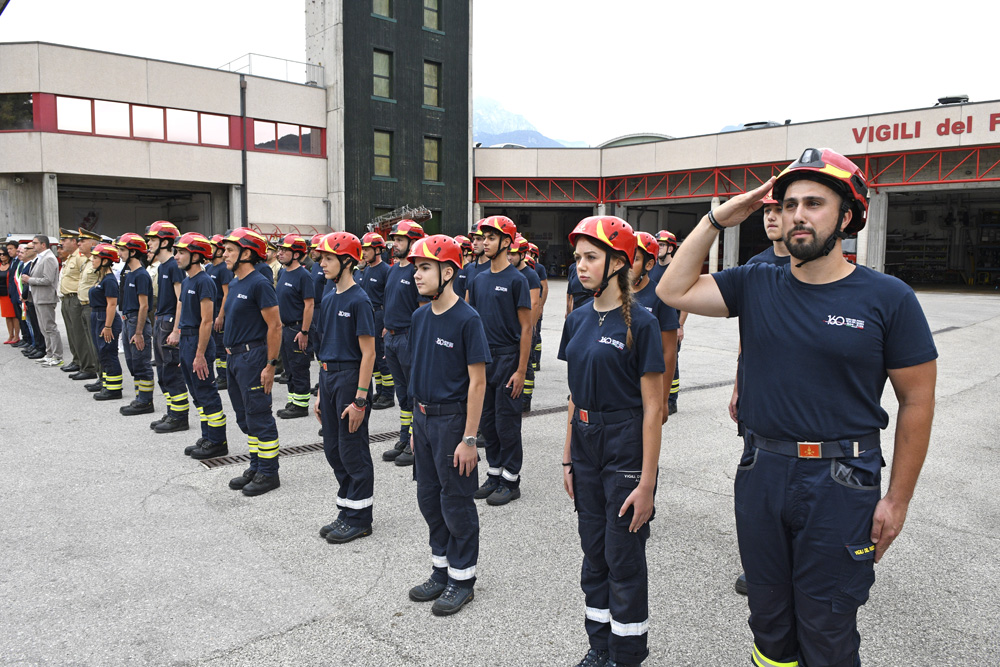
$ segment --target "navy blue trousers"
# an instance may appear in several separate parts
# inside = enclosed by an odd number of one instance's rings
[[[172,418],[187,421],[189,407],[188,394],[180,367],[180,356],[178,347],[166,345],[166,341],[173,328],[174,315],[160,315],[155,318],[153,333],[154,344],[153,348],[155,365],[158,385],[164,395],[167,404],[168,412]]]
[[[91,310],[91,334],[95,344],[102,373],[102,386],[109,391],[122,391],[122,369],[118,354],[118,339],[122,330],[121,320],[115,312],[112,327],[113,341],[105,342],[103,335],[106,318],[106,312],[104,308]]]
[[[412,421],[412,403],[408,391],[408,383],[411,363],[409,347],[409,330],[399,333],[387,333],[384,340],[385,358],[393,379],[395,392],[400,409],[400,441],[409,442],[410,428]]]
[[[279,448],[278,433],[272,411],[272,394],[264,392],[261,380],[261,374],[267,362],[267,346],[262,344],[248,351],[233,350],[228,359],[228,391],[240,430],[247,435],[251,460],[250,467],[266,475],[276,474],[279,468],[278,459]]]
[[[153,389],[154,377],[151,361],[153,349],[152,335],[152,328],[147,319],[142,322],[142,336],[144,340],[144,348],[140,351],[131,341],[139,329],[138,312],[126,314],[124,324],[124,353],[126,365],[135,383],[136,401],[143,403],[150,403],[153,399],[152,393]]]
[[[855,667],[860,665],[856,610],[867,601],[874,578],[874,551],[870,537],[873,512],[880,498],[881,454],[877,446],[856,458],[830,459],[800,459],[754,448],[748,434],[735,481],[735,517],[741,557],[748,585],[749,624],[754,636],[753,659],[757,665],[798,661],[799,667]]]
[[[505,386],[518,367],[519,353],[514,352],[494,356],[486,368],[487,382],[484,395],[484,403],[480,422],[482,434],[486,444],[485,449],[489,467],[487,471],[488,476],[501,477],[502,483],[511,488],[519,486],[523,456],[522,433],[522,401],[523,393],[516,398],[511,398],[511,389]]]
[[[461,587],[473,587],[476,580],[476,568],[479,550],[479,517],[473,496],[478,487],[478,475],[474,472],[469,476],[461,475],[453,463],[456,447],[467,447],[461,440],[464,434],[466,414],[426,416],[418,409],[414,415],[413,444],[418,506],[429,528],[429,541],[432,557],[432,578],[441,583],[452,583]]]
[[[221,399],[215,384],[214,364],[215,358],[215,344],[210,335],[204,358],[208,367],[208,376],[201,380],[193,370],[193,362],[197,352],[199,334],[195,331],[190,333],[182,332],[179,350],[181,359],[181,370],[192,399],[198,411],[201,425],[201,437],[215,444],[227,443],[226,422]]]
[[[285,371],[289,379],[288,386],[288,400],[296,406],[308,408],[312,387],[310,373],[310,364],[313,354],[313,348],[310,342],[305,351],[300,350],[298,343],[294,341],[295,336],[301,331],[301,326],[284,326],[282,330],[281,354]]]
[[[336,501],[339,510],[338,517],[349,525],[357,527],[371,526],[373,514],[374,468],[370,451],[368,426],[371,412],[370,403],[365,409],[365,414],[361,424],[353,434],[349,432],[348,418],[340,416],[357,395],[358,367],[335,371],[321,370],[319,380],[324,449],[327,460],[333,470],[339,485]]]
[[[650,531],[648,522],[635,533],[628,532],[634,513],[632,507],[620,518],[618,512],[631,492],[638,486],[642,468],[642,414],[622,422],[609,425],[582,423],[574,416],[571,434],[571,458],[573,465],[574,502],[578,515],[578,527],[584,557],[581,572],[581,587],[585,595],[586,613],[585,626],[592,648],[609,651],[612,659],[619,662],[640,663],[647,657],[648,611],[648,577],[645,548]]]
[[[384,308],[376,307],[374,311],[376,359],[373,375],[380,380],[376,382],[376,387],[377,396],[387,395],[391,397],[394,391],[393,376],[385,356],[385,343],[382,333],[384,326]]]

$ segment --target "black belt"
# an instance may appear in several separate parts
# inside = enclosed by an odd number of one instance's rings
[[[490,353],[492,357],[519,352],[521,346],[517,345],[512,345],[508,346],[504,346],[490,347]]]
[[[405,327],[407,328],[393,329],[387,329],[388,334],[397,335],[403,334],[408,332],[409,328],[410,327]]]
[[[430,416],[435,416],[459,414],[465,414],[467,411],[466,403],[432,404],[426,404],[417,402],[417,406],[421,413]]]
[[[360,369],[360,361],[347,361],[345,362],[320,362],[320,366],[324,371],[331,372],[335,372],[352,369]]]
[[[601,412],[592,411],[581,409],[575,409],[574,416],[583,423],[608,425],[623,422],[635,417],[643,414],[643,408],[630,408],[621,410]]]
[[[267,345],[267,340],[259,340],[248,343],[226,348],[228,354],[230,355],[248,352],[254,349]]]
[[[200,330],[200,327],[180,327],[180,331],[182,335],[187,334],[187,335],[198,334]]]
[[[157,314],[155,315],[154,316],[154,320],[159,320],[163,318],[166,318],[168,322],[173,322],[174,320],[175,315],[161,314]]]
[[[775,440],[761,436],[745,428],[745,434],[749,439],[750,444],[759,449],[791,457],[824,459],[837,458],[854,458],[871,449],[878,449],[880,445],[879,433],[873,433],[853,439],[817,442],[799,442]]]
[[[282,325],[288,327],[293,327],[300,326],[302,322],[300,319],[299,321],[287,322],[282,322]]]

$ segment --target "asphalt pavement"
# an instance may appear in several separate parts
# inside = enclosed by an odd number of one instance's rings
[[[431,573],[426,526],[416,506],[412,470],[380,461],[388,442],[372,442],[375,473],[374,535],[345,545],[329,545],[317,533],[335,515],[335,479],[321,451],[280,458],[282,488],[252,499],[226,487],[242,464],[208,469],[181,454],[198,436],[195,417],[189,432],[159,435],[149,429],[150,416],[123,418],[117,411],[134,393],[126,370],[126,401],[98,403],[65,373],[27,361],[10,346],[0,346],[3,476],[0,486],[0,665],[574,665],[587,650],[579,572],[582,558],[571,503],[562,488],[560,460],[565,434],[566,364],[555,359],[563,319],[565,282],[552,280],[543,326],[543,358],[531,414],[524,419],[523,497],[503,508],[480,504],[481,548],[475,601],[453,618],[434,618],[429,605],[410,602],[406,591]],[[1000,665],[1000,500],[1000,349],[1000,293],[921,291],[919,295],[939,348],[937,406],[929,455],[903,532],[878,566],[870,602],[859,612],[864,665]],[[748,665],[751,641],[745,600],[732,590],[740,568],[733,518],[733,475],[742,445],[726,412],[736,366],[736,321],[690,317],[680,357],[680,411],[664,426],[657,504],[648,550],[651,616],[648,665]],[[278,420],[281,447],[319,443],[316,420]],[[373,412],[371,434],[398,431],[398,410]],[[231,453],[247,452],[225,395]],[[889,385],[882,402],[894,420],[896,401]],[[274,409],[286,403],[286,387],[275,385]],[[890,464],[892,421],[883,439]],[[157,416],[166,405],[157,390]]]

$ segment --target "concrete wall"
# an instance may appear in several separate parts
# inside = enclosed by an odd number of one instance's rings
[[[326,162],[321,159],[312,159],[276,154],[250,153],[248,157],[248,211],[250,224],[326,226]],[[334,214],[334,228],[342,229],[344,222]]]
[[[38,173],[20,174],[25,182],[19,184],[14,182],[13,176],[0,173],[0,237],[4,237],[9,233],[36,233],[42,230],[42,202],[43,198],[42,183],[45,174]]]

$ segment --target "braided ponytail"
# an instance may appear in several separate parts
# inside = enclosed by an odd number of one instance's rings
[[[626,343],[627,350],[632,348],[633,340],[631,329],[631,313],[634,300],[631,285],[630,271],[623,271],[618,274],[617,279],[622,301],[621,310],[622,316],[627,328]],[[623,261],[628,261],[626,260],[623,255]]]

